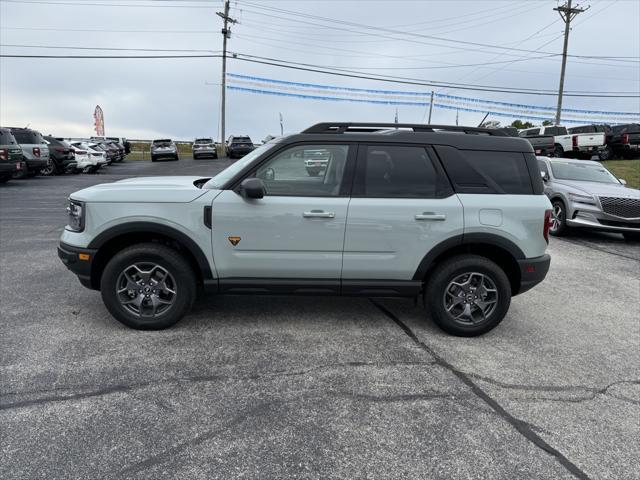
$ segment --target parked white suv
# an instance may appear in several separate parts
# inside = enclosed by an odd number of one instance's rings
[[[317,124],[300,134],[283,137],[263,145],[212,178],[188,177],[137,178],[90,187],[69,196],[69,219],[58,250],[61,259],[86,287],[101,291],[105,305],[115,318],[133,328],[154,329],[170,327],[188,312],[199,290],[218,294],[289,294],[423,297],[433,320],[448,333],[466,336],[480,335],[496,326],[505,317],[512,296],[524,292],[543,280],[551,263],[546,251],[551,208],[531,145],[524,139],[504,136],[502,131],[462,127],[392,124]],[[319,176],[308,175],[305,163],[309,153],[321,151],[327,166]]]

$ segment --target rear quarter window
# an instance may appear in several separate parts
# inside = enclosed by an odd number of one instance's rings
[[[459,150],[452,147],[446,147],[438,146],[436,150],[457,193],[496,194],[512,194],[525,195],[534,194],[528,166],[524,154],[519,152],[484,151],[472,150]]]
[[[13,145],[17,143],[16,140],[9,130],[0,130],[0,145]]]

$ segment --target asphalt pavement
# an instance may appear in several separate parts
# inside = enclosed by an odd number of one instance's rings
[[[229,160],[184,160],[152,164],[138,160],[110,166],[104,173],[11,181],[0,188],[0,479],[94,479],[105,478],[168,479],[255,478],[585,479],[640,479],[640,247],[612,234],[585,233],[551,241],[552,266],[546,281],[531,291],[514,298],[507,317],[495,330],[477,339],[450,337],[436,328],[420,305],[408,300],[311,297],[215,296],[199,299],[192,312],[172,329],[158,332],[131,331],[113,319],[103,305],[99,293],[85,289],[57,258],[56,247],[66,220],[65,208],[67,195],[89,185],[135,176],[186,174],[209,176],[229,164]]]

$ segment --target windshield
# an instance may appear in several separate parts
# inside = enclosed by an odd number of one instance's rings
[[[208,181],[203,187],[207,189],[219,189],[245,167],[251,163],[256,158],[275,146],[278,143],[268,143],[257,148],[219,173]]]
[[[231,142],[232,144],[245,143],[251,143],[251,141],[250,137],[234,137]]]
[[[23,144],[40,144],[44,143],[44,140],[39,132],[28,130],[13,130],[12,133],[18,143]]]
[[[603,183],[619,183],[618,179],[613,175],[603,166],[599,164],[588,164],[572,162],[559,162],[555,161],[551,163],[552,172],[555,178],[563,180],[568,180],[583,181]]]
[[[158,140],[153,140],[153,144],[155,145],[160,144],[165,144],[170,143],[173,141],[170,139],[160,139]]]

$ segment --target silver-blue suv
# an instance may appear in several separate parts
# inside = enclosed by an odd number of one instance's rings
[[[344,295],[375,297],[423,297],[431,318],[448,333],[464,336],[478,335],[493,329],[506,315],[512,296],[525,292],[544,279],[551,260],[546,253],[551,204],[543,192],[543,182],[533,149],[525,139],[509,137],[499,130],[432,125],[325,123],[263,145],[212,178],[190,177],[149,177],[98,185],[71,194],[68,204],[69,219],[58,250],[61,259],[86,287],[100,290],[106,307],[116,319],[135,329],[159,329],[171,326],[188,312],[197,294],[277,294]],[[306,160],[313,156],[327,160],[321,172],[308,172]]]

